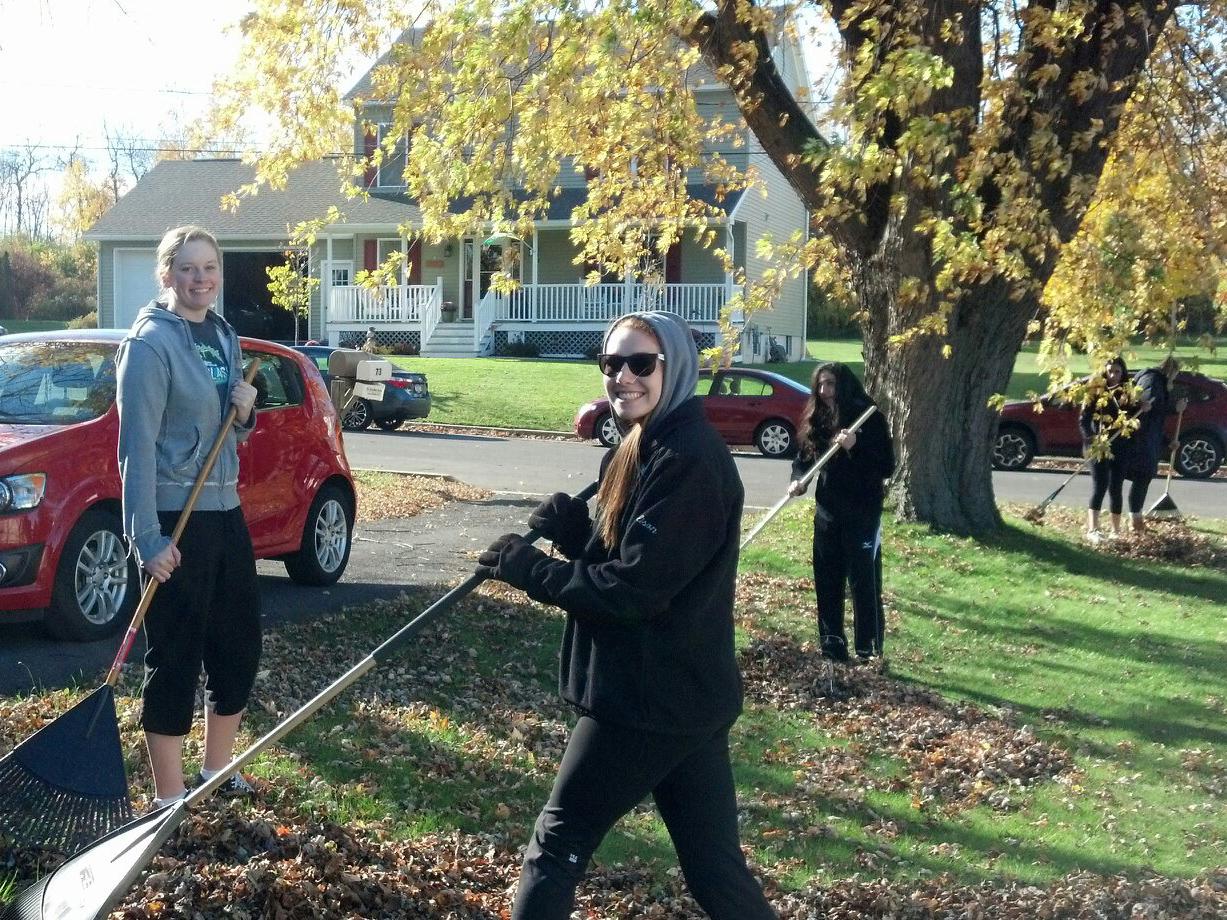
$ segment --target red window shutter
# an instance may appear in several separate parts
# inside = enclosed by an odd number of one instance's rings
[[[377,176],[377,169],[371,162],[371,158],[375,152],[377,145],[377,137],[369,132],[363,134],[363,154],[368,164],[366,167],[364,175],[364,183],[365,187],[370,188],[375,187]]]
[[[667,251],[665,259],[665,282],[671,284],[681,283],[682,269],[681,242],[679,241],[673,243]]]
[[[378,266],[378,245],[377,240],[373,239],[364,240],[364,269],[367,271],[374,271]]]
[[[421,240],[415,240],[409,246],[407,255],[409,262],[409,274],[407,283],[411,285],[420,285],[422,276],[421,251]]]

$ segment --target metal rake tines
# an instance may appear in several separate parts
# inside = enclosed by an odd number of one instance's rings
[[[0,760],[0,839],[69,854],[133,819],[133,812],[127,797],[95,797],[62,790],[50,785],[10,755]]]

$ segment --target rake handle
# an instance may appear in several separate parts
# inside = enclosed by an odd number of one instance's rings
[[[453,606],[486,580],[486,576],[474,573],[459,585],[449,591],[301,707],[247,748],[208,781],[192,790],[184,800],[185,805],[192,805],[210,795],[245,764],[266,748],[312,717],[315,713],[363,676],[405,646],[411,638]],[[598,491],[599,483],[593,482],[574,497],[586,502]],[[533,543],[543,535],[538,530],[530,530],[522,538]]]
[[[181,537],[196,502],[223,446],[227,435],[237,416],[237,408],[231,405],[198,474],[171,535],[171,545],[176,545]],[[121,667],[126,660],[160,582],[151,577],[143,592],[126,633],[104,683],[112,687],[117,684]],[[261,360],[256,356],[244,377],[244,382],[251,384],[259,371]]]
[[[1176,456],[1179,449],[1179,443],[1180,431],[1182,426],[1183,410],[1178,413],[1177,424],[1173,438],[1172,447],[1169,456],[1169,468],[1166,479],[1165,493],[1170,490],[1170,484],[1172,479]]]
[[[771,507],[746,535],[740,543],[739,550],[744,549],[779,512],[790,501],[795,497],[790,491],[786,491],[785,495]],[[806,489],[809,484],[830,459],[840,450],[840,445],[832,444],[817,461],[797,482]],[[876,405],[871,405],[848,427],[847,431],[856,432],[877,410]]]

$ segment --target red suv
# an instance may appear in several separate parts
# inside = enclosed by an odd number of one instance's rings
[[[124,332],[108,330],[13,335],[0,340],[0,620],[42,619],[55,636],[76,640],[96,639],[128,623],[140,592],[137,567],[123,540],[117,451],[118,417],[115,405],[115,354]],[[262,363],[256,380],[258,416],[255,431],[239,448],[241,502],[258,558],[282,559],[293,581],[322,586],[338,580],[348,563],[356,498],[337,415],[319,373],[308,359],[290,349],[268,342],[243,338],[244,357],[259,357]]]
[[[1080,405],[1060,401],[1058,396],[1045,396],[1040,401],[1044,411],[1038,411],[1030,400],[1010,402],[1003,407],[992,453],[993,467],[1004,470],[1024,469],[1036,455],[1082,456],[1083,445],[1079,427]],[[1227,384],[1204,375],[1180,371],[1172,389],[1174,398],[1188,397],[1188,405],[1181,422],[1175,468],[1180,475],[1191,478],[1209,478],[1223,463],[1227,432]],[[1168,443],[1163,456],[1170,456],[1171,440],[1176,434],[1177,415],[1173,413],[1166,418],[1165,433]]]

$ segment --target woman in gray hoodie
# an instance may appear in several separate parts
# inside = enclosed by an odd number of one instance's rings
[[[242,379],[240,341],[231,326],[211,309],[222,288],[222,256],[215,238],[201,227],[184,226],[167,232],[157,251],[157,271],[163,294],[141,310],[118,352],[119,457],[125,532],[143,569],[161,584],[145,619],[146,651],[142,718],[155,786],[155,808],[175,801],[186,793],[182,756],[183,740],[190,730],[198,681],[202,665],[207,675],[205,760],[198,781],[207,780],[230,761],[241,717],[253,685],[261,650],[260,607],[253,548],[239,502],[237,444],[254,429],[256,389]],[[229,406],[234,405],[237,415],[177,546],[169,538]],[[218,791],[247,795],[252,789],[238,773]]]

